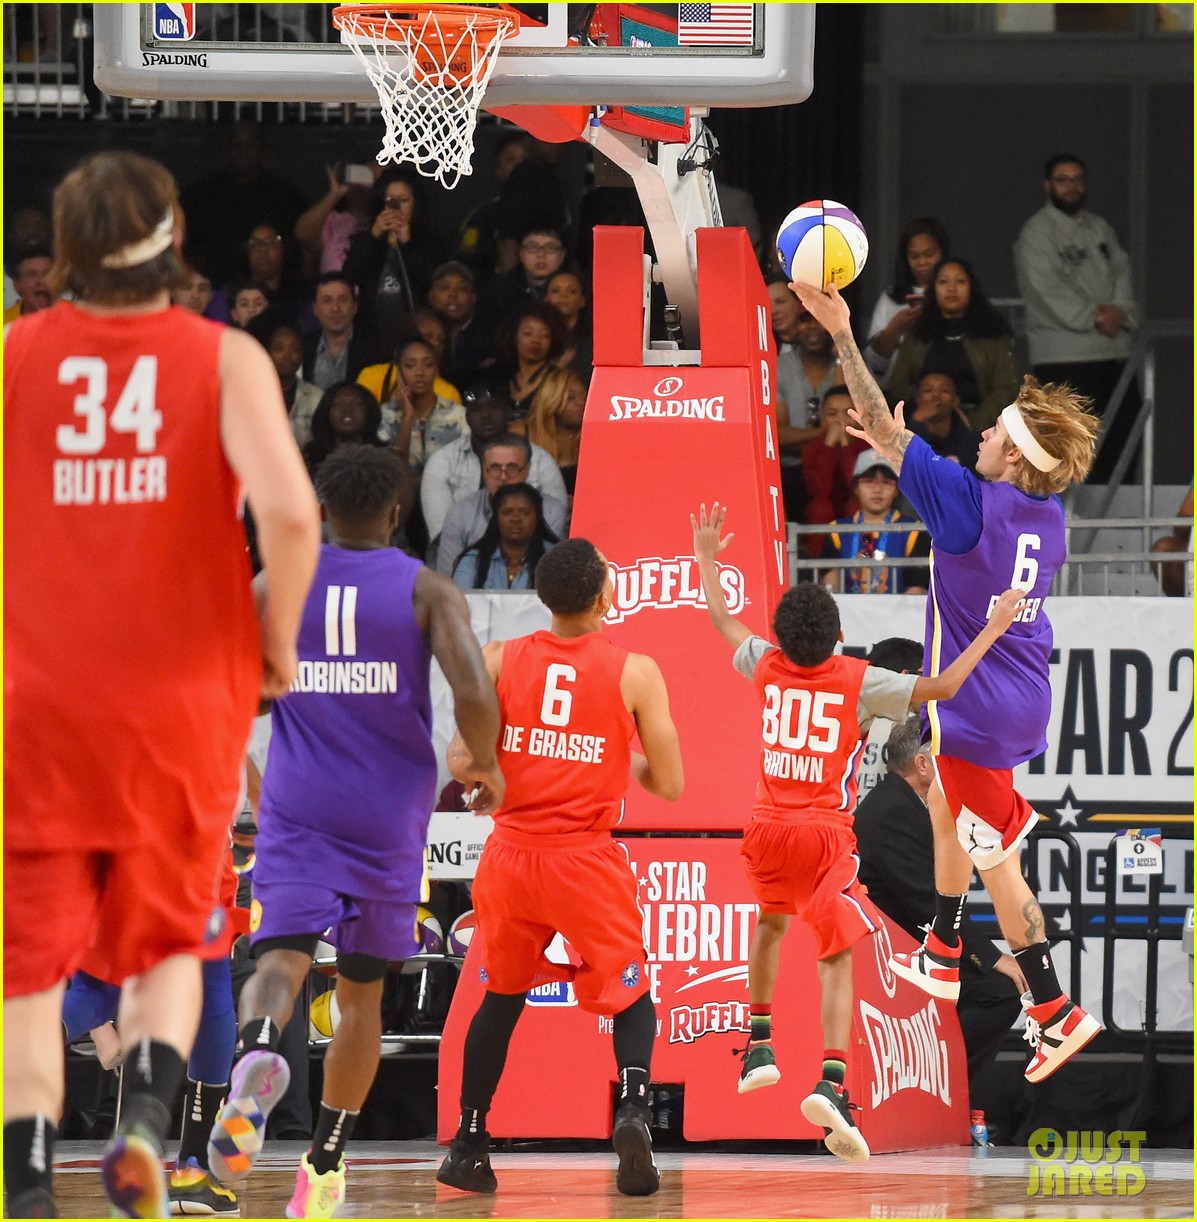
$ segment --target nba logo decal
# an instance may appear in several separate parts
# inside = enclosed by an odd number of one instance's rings
[[[632,962],[627,965],[621,975],[621,983],[628,988],[634,987],[638,984],[640,977],[640,971],[638,963]]]
[[[195,3],[155,3],[154,8],[154,18],[153,35],[155,39],[181,41],[191,40],[195,34]]]

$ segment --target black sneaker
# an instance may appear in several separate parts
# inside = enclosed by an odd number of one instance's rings
[[[825,1136],[824,1144],[829,1151],[846,1162],[865,1162],[870,1156],[869,1146],[851,1116],[851,1110],[859,1110],[858,1105],[850,1104],[848,1092],[825,1080],[821,1080],[801,1103],[802,1115],[812,1123],[824,1128]]]
[[[7,1204],[6,1216],[14,1218],[57,1218],[59,1214],[52,1193],[42,1187],[33,1187],[10,1199]]]
[[[497,1190],[497,1179],[489,1162],[489,1134],[483,1134],[476,1142],[468,1143],[460,1139],[454,1139],[436,1175],[436,1181],[467,1192],[494,1194]]]
[[[645,1105],[626,1099],[617,1109],[613,1127],[612,1142],[619,1159],[617,1175],[617,1187],[622,1194],[632,1196],[649,1196],[659,1190],[660,1177],[653,1158],[651,1137],[649,1129],[649,1110]]]

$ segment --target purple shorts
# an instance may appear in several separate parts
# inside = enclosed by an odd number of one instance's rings
[[[417,904],[371,899],[356,899],[339,892],[305,883],[259,883],[255,881],[250,918],[251,943],[274,938],[316,934],[332,943],[340,952],[390,960],[405,959],[419,952],[421,947],[417,932]]]

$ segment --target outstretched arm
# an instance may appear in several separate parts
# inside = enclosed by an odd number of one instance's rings
[[[871,373],[851,331],[849,308],[833,284],[826,293],[808,284],[793,282],[790,286],[806,308],[832,335],[845,382],[850,391],[854,406],[849,412],[859,427],[849,427],[849,432],[866,440],[889,460],[899,473],[906,448],[913,434],[905,428],[900,404],[892,417],[884,394]]]
[[[719,580],[715,559],[728,545],[735,535],[729,534],[721,540],[720,533],[727,509],[715,501],[708,518],[705,504],[701,505],[698,517],[691,513],[691,521],[694,532],[694,548],[709,615],[715,627],[734,650],[745,640],[754,635],[748,627],[730,614]]]
[[[921,677],[916,680],[911,699],[912,704],[930,700],[946,700],[954,696],[991,646],[1013,623],[1027,591],[1014,588],[1006,591],[997,600],[984,628],[940,676]]]

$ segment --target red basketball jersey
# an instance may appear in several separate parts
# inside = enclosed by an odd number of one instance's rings
[[[221,448],[218,354],[223,328],[176,307],[146,314],[104,316],[63,303],[17,321],[7,336],[4,361],[5,735],[5,844],[11,848],[124,849],[165,834],[186,839],[189,826],[227,825],[239,798],[242,765],[261,676],[260,639],[238,506],[241,490]]]
[[[505,802],[495,819],[498,826],[542,833],[605,831],[619,823],[630,776],[631,741],[637,727],[621,696],[620,682],[628,653],[595,631],[571,639],[542,631],[506,643],[497,688],[502,718],[499,763],[507,783]]]
[[[762,750],[755,813],[791,822],[809,818],[852,826],[852,814],[856,801],[856,769],[863,743],[857,712],[861,687],[868,665],[863,659],[835,655],[816,667],[799,667],[787,660],[781,649],[771,649],[760,659],[753,677],[762,706]]]

